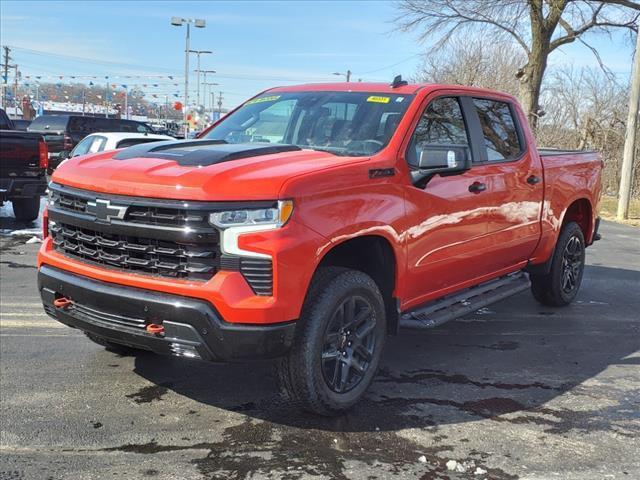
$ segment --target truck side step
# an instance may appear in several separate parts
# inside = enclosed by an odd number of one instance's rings
[[[446,322],[460,317],[493,303],[530,288],[530,280],[524,272],[517,272],[499,278],[434,301],[402,314],[400,320],[400,328],[424,329],[433,328]]]

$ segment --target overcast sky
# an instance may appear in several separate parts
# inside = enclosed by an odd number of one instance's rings
[[[37,2],[1,0],[0,22],[1,44],[15,47],[11,55],[24,76],[42,76],[41,81],[68,82],[71,76],[108,76],[115,84],[146,85],[145,91],[159,95],[182,92],[185,29],[171,26],[170,16],[204,18],[208,23],[206,29],[192,29],[191,49],[215,51],[214,55],[202,56],[202,69],[218,71],[207,80],[219,83],[225,99],[225,106],[231,107],[259,91],[275,85],[338,80],[332,73],[352,70],[354,79],[388,81],[397,73],[410,77],[415,71],[425,47],[417,44],[413,35],[393,31],[393,19],[398,14],[392,2],[379,1],[327,2],[167,2],[145,1],[132,2],[62,1]],[[633,45],[620,34],[610,38],[602,36],[589,39],[600,51],[606,65],[622,78],[630,74]],[[586,48],[576,43],[552,55],[552,64],[598,65],[595,58]],[[166,78],[125,79],[125,75],[162,76]],[[196,69],[194,56],[190,69]]]

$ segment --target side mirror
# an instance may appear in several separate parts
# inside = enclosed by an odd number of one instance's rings
[[[468,146],[454,145],[427,145],[421,146],[413,160],[409,159],[409,165],[413,168],[411,173],[414,184],[419,185],[424,185],[436,174],[446,175],[460,173],[470,168],[470,155]]]
[[[70,158],[72,152],[68,150],[64,150],[59,153],[58,158],[60,160],[64,160]]]

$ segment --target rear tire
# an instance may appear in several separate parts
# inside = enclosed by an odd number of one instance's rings
[[[277,361],[276,374],[281,390],[287,399],[304,410],[321,415],[332,416],[344,413],[360,400],[376,374],[386,337],[386,326],[384,302],[378,286],[368,275],[358,271],[335,267],[324,267],[319,270],[314,277],[300,318],[298,322],[293,346],[288,355]]]
[[[585,240],[580,226],[574,222],[569,222],[562,229],[554,250],[551,268],[548,274],[540,275],[530,275],[532,292],[535,299],[543,305],[559,307],[568,305],[574,300],[579,290],[584,271],[585,257]]]
[[[40,197],[33,198],[28,198],[12,199],[12,206],[15,218],[21,221],[32,221],[38,218],[40,207]]]
[[[93,342],[103,347],[108,351],[121,355],[127,355],[129,356],[141,353],[147,351],[145,350],[136,348],[123,345],[108,341],[102,337],[93,334],[88,332],[84,332],[87,338]]]

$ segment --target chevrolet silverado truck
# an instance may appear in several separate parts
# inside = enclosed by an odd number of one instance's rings
[[[0,108],[0,206],[6,201],[11,201],[14,215],[18,221],[33,221],[38,217],[40,209],[40,200],[47,187],[46,171],[48,166],[48,150],[44,138],[39,134],[16,130],[12,120],[7,116],[5,111]]]
[[[597,237],[602,160],[597,153],[538,150],[521,108],[512,96],[487,90],[445,85],[410,85],[397,77],[392,84],[350,83],[293,86],[270,89],[250,99],[193,140],[154,143],[70,159],[53,174],[43,244],[38,257],[39,289],[46,312],[61,322],[84,331],[91,340],[110,349],[129,348],[217,362],[275,359],[276,377],[288,399],[304,409],[323,415],[339,415],[360,400],[377,371],[386,337],[403,328],[428,329],[529,288],[539,302],[552,306],[568,305],[577,295],[583,273],[586,249]]]

